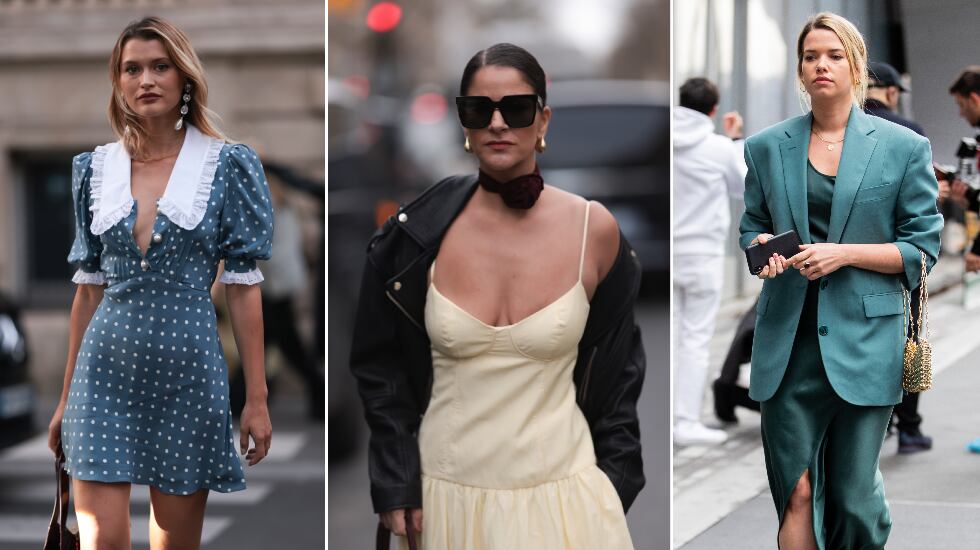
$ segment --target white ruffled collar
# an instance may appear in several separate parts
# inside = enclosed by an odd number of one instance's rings
[[[221,149],[225,142],[205,135],[192,125],[187,125],[185,137],[164,193],[157,205],[158,211],[166,216],[170,221],[186,230],[193,230],[202,220],[206,212]],[[93,234],[100,235],[131,213],[134,202],[131,191],[131,158],[120,141],[97,147],[94,151],[92,161],[91,194],[92,202],[90,209],[93,213],[91,228]]]

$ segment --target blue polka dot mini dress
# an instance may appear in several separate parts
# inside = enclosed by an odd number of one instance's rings
[[[201,489],[228,492],[245,489],[243,466],[237,454],[229,404],[227,367],[217,333],[216,316],[210,293],[221,259],[225,265],[220,281],[227,284],[255,284],[263,280],[255,261],[270,258],[273,221],[271,202],[261,163],[253,150],[244,145],[228,145],[189,126],[165,192],[159,201],[150,244],[145,257],[132,236],[137,212],[130,186],[130,158],[119,141],[74,158],[72,183],[77,234],[67,261],[79,264],[74,283],[106,285],[103,298],[85,332],[77,358],[62,422],[62,443],[70,476],[84,480],[146,484],[170,494],[187,495]]]

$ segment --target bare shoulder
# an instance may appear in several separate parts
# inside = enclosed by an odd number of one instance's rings
[[[615,262],[620,246],[620,232],[617,221],[605,206],[596,201],[590,201],[588,236],[588,248],[593,251],[591,255],[595,260],[600,280],[604,278]]]

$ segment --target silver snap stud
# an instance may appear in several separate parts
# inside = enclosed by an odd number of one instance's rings
[[[398,291],[399,290],[401,289],[402,285],[402,283],[396,281],[393,285],[394,290]]]
[[[162,242],[163,238],[163,236],[162,235],[158,233],[154,233],[152,236],[152,240],[153,242],[158,244]]]
[[[400,213],[398,216],[398,221],[402,223],[404,223],[408,221],[408,215],[404,213]]]
[[[140,261],[140,266],[143,271],[147,271],[148,270],[150,266],[149,262],[145,259],[144,259]]]

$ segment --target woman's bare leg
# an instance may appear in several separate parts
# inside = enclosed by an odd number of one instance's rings
[[[129,504],[131,483],[110,483],[72,479],[74,495],[74,506],[78,523],[81,550],[131,550]]]
[[[778,535],[778,542],[781,550],[817,550],[817,546],[813,531],[812,495],[808,469],[802,475],[789,499]]]
[[[171,495],[150,487],[151,510],[149,534],[151,550],[199,550],[201,541],[205,509],[208,493],[208,489],[202,489],[190,495]]]

